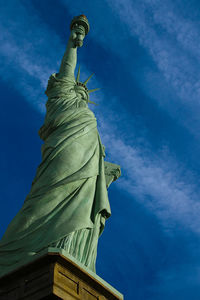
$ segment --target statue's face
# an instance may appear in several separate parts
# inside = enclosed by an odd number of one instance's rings
[[[75,89],[76,94],[78,98],[82,100],[87,101],[88,97],[88,96],[85,90],[80,87],[79,87]]]
[[[72,31],[72,37],[74,41],[76,47],[81,47],[83,44],[83,40],[85,36],[85,30],[83,26],[81,25],[75,24]]]

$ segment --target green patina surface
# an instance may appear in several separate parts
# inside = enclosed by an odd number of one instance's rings
[[[79,81],[80,73],[76,81],[74,75],[77,59],[77,47],[82,46],[84,37],[89,32],[89,24],[85,16],[73,19],[71,26],[71,33],[59,72],[51,75],[46,91],[48,98],[46,105],[47,110],[44,124],[39,131],[39,135],[44,142],[42,149],[42,161],[38,168],[32,187],[21,209],[12,221],[0,242],[0,276],[11,271],[20,263],[49,246],[62,248],[91,270],[95,271],[96,252],[98,239],[103,230],[106,219],[111,215],[107,192],[107,187],[120,176],[120,166],[104,162],[105,153],[98,133],[96,119],[92,111],[88,108],[89,94],[86,84]]]

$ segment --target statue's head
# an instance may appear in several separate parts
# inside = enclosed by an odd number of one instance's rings
[[[77,97],[87,102],[88,102],[89,98],[89,96],[87,88],[83,87],[85,86],[77,85],[76,83],[75,88],[75,90]]]
[[[94,74],[91,74],[88,78],[88,79],[83,82],[80,82],[80,67],[79,67],[76,80],[75,91],[78,97],[84,100],[88,103],[97,104],[89,100],[89,94],[95,91],[99,90],[99,88],[88,90],[87,86],[86,85],[90,79]]]

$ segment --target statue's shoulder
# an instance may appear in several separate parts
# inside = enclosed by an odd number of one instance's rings
[[[45,92],[46,95],[49,96],[49,94],[53,89],[57,89],[59,90],[63,89],[63,86],[66,89],[68,89],[72,87],[76,84],[74,76],[72,75],[65,76],[61,77],[59,73],[53,73],[49,78],[46,91]]]
[[[61,83],[69,83],[74,84],[76,83],[75,78],[73,74],[68,74],[67,76],[63,76],[58,73],[54,73],[52,74],[51,74],[50,78],[49,76],[48,84]]]

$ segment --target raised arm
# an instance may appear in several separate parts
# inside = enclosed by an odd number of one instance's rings
[[[71,25],[71,33],[68,42],[66,50],[62,60],[58,76],[60,78],[70,76],[74,76],[74,73],[77,61],[77,47],[81,47],[83,45],[83,41],[86,34],[88,33],[89,29],[89,24],[87,18],[83,15],[76,17],[72,20]]]

